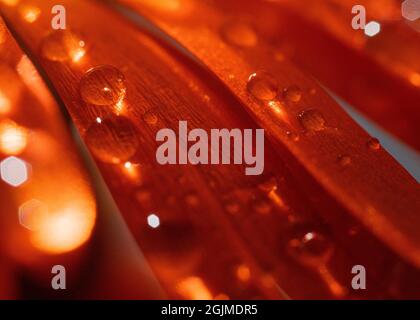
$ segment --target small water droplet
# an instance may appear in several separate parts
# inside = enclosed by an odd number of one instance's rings
[[[266,215],[270,213],[272,209],[272,207],[270,203],[264,199],[256,199],[253,204],[253,207],[255,211],[259,214],[264,215]]]
[[[176,179],[177,183],[182,184],[186,183],[187,181],[187,177],[183,174],[182,174],[178,176],[177,177]]]
[[[256,45],[258,40],[257,34],[254,30],[249,24],[241,22],[235,21],[231,21],[227,23],[222,27],[222,34],[225,40],[231,44],[242,47],[252,47]]]
[[[293,85],[286,88],[285,88],[283,92],[283,96],[285,100],[291,102],[296,103],[300,101],[302,96],[302,90],[297,86]]]
[[[355,236],[359,234],[361,229],[360,226],[353,226],[348,229],[348,234],[351,236]]]
[[[240,209],[240,205],[237,201],[233,200],[228,200],[224,205],[225,210],[230,214],[234,215],[238,213],[239,213]]]
[[[241,265],[239,265],[236,269],[236,275],[239,280],[243,282],[248,282],[250,279],[251,275],[251,271],[249,267],[247,265],[243,264]]]
[[[42,42],[41,47],[41,53],[43,57],[49,60],[58,62],[62,62],[71,60],[77,62],[86,54],[85,43],[78,35],[68,30],[55,30],[47,35]]]
[[[158,122],[158,118],[155,110],[148,110],[143,116],[143,120],[150,125],[154,125]]]
[[[41,13],[41,11],[38,7],[30,5],[25,4],[19,7],[19,12],[22,19],[29,23],[33,23],[38,20],[39,17]]]
[[[146,210],[151,210],[155,209],[153,207],[154,204],[153,195],[149,189],[150,188],[144,187],[140,187],[135,193],[135,197],[142,208]]]
[[[278,86],[279,88],[278,82],[274,76],[267,72],[263,71],[260,71],[252,74],[251,75],[248,80],[247,87],[248,91],[256,98],[260,100],[269,101],[273,100],[277,96],[278,90]]]
[[[264,182],[259,184],[258,187],[260,190],[268,194],[269,193],[278,189],[278,183],[276,178],[275,177],[271,177]]]
[[[348,155],[339,155],[338,157],[338,161],[340,165],[345,166],[349,165],[351,162],[351,157]]]
[[[315,109],[310,109],[302,111],[298,114],[298,119],[302,126],[304,128],[309,131],[322,131],[325,127],[325,119],[321,112]]]
[[[297,141],[299,140],[299,136],[296,133],[289,131],[287,132],[286,133],[287,137],[291,140],[293,141]]]
[[[278,51],[276,52],[275,52],[274,56],[275,60],[279,62],[283,62],[286,58],[284,54],[282,52]]]
[[[194,193],[188,193],[185,197],[184,199],[187,205],[191,207],[195,207],[199,205],[200,201],[199,197]]]
[[[100,65],[89,70],[83,77],[80,84],[80,93],[82,98],[86,103],[103,106],[116,104],[121,101],[125,97],[126,91],[125,78],[118,68],[108,65]]]
[[[117,164],[129,160],[136,152],[139,145],[139,141],[137,137],[137,131],[133,123],[128,119],[124,117],[111,117],[113,118],[103,119],[101,123],[96,122],[87,130],[85,138],[89,148],[96,158],[104,162]]]
[[[299,238],[292,239],[289,243],[289,251],[292,256],[302,263],[306,265],[315,267],[316,266],[324,265],[330,258],[333,252],[333,245],[326,237],[321,234],[317,232],[307,232],[303,237]]]
[[[372,138],[368,140],[367,144],[370,149],[375,150],[379,150],[380,148],[380,143],[378,139],[376,138]]]

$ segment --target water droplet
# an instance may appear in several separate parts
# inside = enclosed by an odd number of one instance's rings
[[[302,96],[302,90],[297,86],[293,85],[286,88],[285,88],[283,92],[283,96],[286,100],[287,101],[291,102],[296,103],[300,101]]]
[[[287,137],[291,140],[293,141],[297,141],[299,140],[299,136],[296,133],[289,131],[287,132],[286,133]]]
[[[278,91],[278,86],[279,88],[278,82],[274,76],[267,72],[263,71],[260,71],[252,74],[251,75],[248,80],[247,87],[248,91],[256,98],[260,100],[269,101],[274,99],[277,95]]]
[[[199,197],[194,193],[190,193],[185,196],[185,201],[189,207],[195,207],[199,205],[200,201]]]
[[[77,62],[86,54],[85,43],[78,35],[68,30],[55,30],[46,36],[42,42],[41,47],[41,53],[43,57],[49,60],[53,61],[62,62],[71,60]]]
[[[361,230],[360,226],[353,226],[348,229],[348,234],[351,236],[355,236],[359,234]]]
[[[309,131],[322,131],[325,127],[325,119],[320,111],[319,111],[315,109],[309,109],[307,110],[301,111],[298,115],[298,119],[302,126],[304,128]]]
[[[19,9],[19,13],[22,19],[29,23],[34,23],[39,17],[41,13],[41,10],[37,7],[30,5],[21,5]]]
[[[255,211],[259,214],[264,215],[266,215],[270,213],[272,209],[272,207],[270,203],[264,199],[256,199],[254,202],[253,207]]]
[[[83,77],[80,84],[80,93],[82,98],[86,103],[103,106],[116,104],[121,101],[125,97],[126,91],[125,78],[119,69],[109,65],[102,65],[90,69]]]
[[[133,123],[129,119],[122,117],[113,117],[111,118],[105,119],[100,123],[95,122],[87,131],[85,137],[87,145],[96,158],[104,162],[117,164],[129,160],[136,152],[139,145],[139,141],[137,137],[137,131]]]
[[[158,118],[155,112],[155,110],[148,110],[143,116],[143,120],[150,125],[154,125],[158,122]]]
[[[242,47],[252,47],[256,45],[258,40],[257,34],[251,26],[243,22],[233,21],[234,22],[229,22],[225,24],[222,28],[222,34],[225,40],[231,44]]]
[[[339,161],[340,165],[345,166],[349,165],[351,162],[351,157],[347,155],[339,155],[338,158],[338,163]]]
[[[250,279],[251,275],[251,271],[249,267],[247,265],[243,264],[236,268],[236,275],[239,280],[243,282],[248,282]]]
[[[282,52],[278,51],[276,52],[275,52],[274,56],[275,60],[279,62],[283,62],[286,58],[284,54]]]
[[[149,190],[147,187],[140,187],[135,193],[135,197],[139,203],[141,207],[145,210],[153,210],[154,208],[153,209],[154,202],[153,195]]]
[[[240,205],[237,201],[233,200],[228,200],[224,205],[225,210],[230,214],[234,215],[238,213],[239,213],[240,209]]]
[[[367,144],[370,149],[375,150],[379,150],[380,148],[380,144],[379,140],[375,138],[372,138],[368,140]]]
[[[177,183],[182,184],[186,183],[187,181],[187,177],[183,174],[182,174],[178,176],[177,177],[176,179]]]
[[[258,185],[258,188],[262,191],[268,194],[269,193],[278,189],[278,183],[276,178],[275,177],[271,177],[264,182]]]
[[[325,237],[321,234],[316,232],[307,232],[304,236],[300,238],[292,239],[289,243],[289,251],[292,256],[302,263],[309,266],[317,266],[324,265],[330,258],[333,252],[333,244]]]

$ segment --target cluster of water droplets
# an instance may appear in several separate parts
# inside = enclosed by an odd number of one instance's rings
[[[279,83],[275,76],[269,72],[265,71],[258,71],[249,76],[246,88],[249,94],[258,101],[263,103],[269,108],[275,111],[276,114],[284,115],[288,111],[283,109],[290,105],[297,105],[301,102],[304,92],[298,85],[291,85],[281,90]],[[328,128],[326,120],[322,112],[318,109],[310,107],[302,110],[297,113],[296,118],[305,133],[315,133],[320,132]],[[348,166],[352,161],[350,155],[344,154],[340,154],[337,158],[339,163],[343,166]],[[371,150],[380,150],[380,143],[375,137],[368,140],[367,145]],[[290,129],[285,135],[292,141],[299,141],[299,135]],[[308,91],[310,95],[316,94],[316,89],[313,88]]]

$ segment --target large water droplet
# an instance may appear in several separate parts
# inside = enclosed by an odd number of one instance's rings
[[[41,47],[41,53],[44,58],[54,61],[62,62],[71,60],[77,63],[85,54],[85,42],[81,40],[81,38],[72,32],[68,30],[55,30],[46,36],[42,42]]]
[[[367,144],[370,149],[375,150],[379,150],[380,148],[380,144],[379,140],[375,138],[372,138],[368,140]]]
[[[114,117],[104,120],[100,123],[95,122],[87,131],[85,137],[87,145],[96,158],[104,162],[117,164],[129,160],[136,152],[139,145],[139,141],[137,137],[137,131],[133,123],[129,119],[122,117]]]
[[[304,264],[312,267],[323,265],[329,260],[333,252],[333,244],[325,237],[321,234],[316,232],[307,232],[304,236],[300,238],[292,239],[289,243],[289,251],[292,256],[299,261]]]
[[[247,87],[248,91],[256,98],[260,100],[269,101],[274,99],[277,95],[278,91],[278,86],[279,88],[278,82],[274,76],[267,72],[263,71],[260,71],[252,74],[251,75],[248,80]]]
[[[222,34],[225,40],[231,44],[242,47],[251,47],[256,45],[258,40],[257,34],[251,26],[243,22],[233,21],[234,22],[229,22],[225,24],[222,28]]]
[[[297,86],[294,85],[284,89],[283,94],[283,98],[284,96],[285,100],[291,102],[296,103],[300,101],[302,96],[302,90]]]
[[[100,65],[89,70],[83,77],[80,84],[80,93],[83,100],[90,104],[103,106],[108,105],[113,105],[121,101],[125,96],[126,91],[125,78],[120,70],[110,65]]]
[[[306,130],[311,131],[320,131],[324,129],[325,127],[325,119],[321,112],[315,109],[309,109],[307,110],[301,111],[298,115],[298,119],[301,124]]]

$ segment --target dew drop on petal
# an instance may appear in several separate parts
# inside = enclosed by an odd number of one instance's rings
[[[298,115],[298,119],[303,128],[309,131],[322,131],[325,127],[325,119],[321,112],[315,109],[309,109],[307,110],[301,111]]]
[[[379,150],[380,148],[380,143],[378,139],[376,138],[372,138],[368,140],[367,144],[370,149],[375,150]]]
[[[263,215],[269,214],[271,212],[272,208],[271,204],[266,200],[264,199],[256,199],[253,204],[253,207],[256,213]]]
[[[186,195],[184,199],[186,203],[189,207],[197,207],[199,205],[200,201],[199,197],[194,193],[192,192]]]
[[[286,134],[289,139],[293,141],[297,141],[299,140],[299,136],[295,133],[290,131],[287,131]]]
[[[303,264],[310,266],[317,266],[325,264],[330,258],[333,252],[333,245],[326,237],[319,233],[314,231],[306,233],[303,237],[297,238],[291,240],[288,245],[289,249],[289,253],[297,260]]]
[[[284,89],[283,94],[283,96],[286,101],[296,103],[300,101],[302,96],[302,90],[297,86],[293,85]]]
[[[143,119],[146,123],[150,125],[154,125],[158,122],[158,118],[154,110],[150,110],[143,114]]]
[[[87,145],[95,157],[104,162],[117,164],[128,161],[136,152],[139,145],[139,141],[137,135],[137,131],[133,123],[128,119],[124,117],[114,117],[103,120],[100,124],[96,122],[87,130],[85,138]]]
[[[239,203],[237,201],[233,200],[228,200],[230,201],[226,201],[224,205],[225,210],[230,214],[234,215],[238,213],[239,213],[240,209],[241,208]]]
[[[352,161],[350,156],[348,155],[339,155],[338,157],[338,161],[340,165],[345,166],[349,165],[351,162]]]
[[[77,62],[85,55],[86,51],[85,47],[85,43],[79,36],[72,32],[68,30],[55,30],[48,34],[43,40],[41,44],[41,53],[43,57],[49,60],[58,62],[62,62],[69,61]]]
[[[274,76],[267,72],[263,71],[258,72],[254,73],[249,77],[247,85],[247,89],[251,95],[260,100],[266,101],[270,101],[274,99],[277,95],[279,86],[278,82]]]
[[[222,34],[224,39],[229,43],[237,46],[244,47],[252,47],[256,45],[258,41],[257,35],[255,31],[249,24],[242,22],[235,21],[231,21],[227,23],[222,27]]]
[[[125,97],[126,91],[125,78],[122,72],[115,67],[108,65],[101,65],[88,70],[80,82],[80,94],[83,100],[87,103],[101,106],[114,105],[121,101]]]

